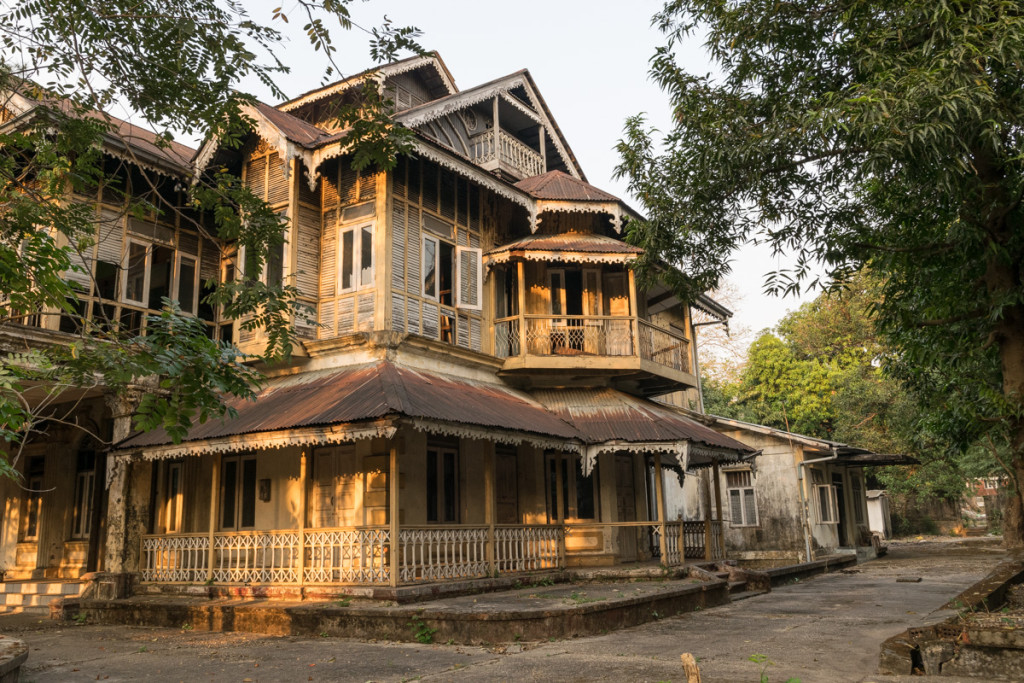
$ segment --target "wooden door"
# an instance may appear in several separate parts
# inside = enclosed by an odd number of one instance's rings
[[[333,449],[316,450],[314,466],[314,485],[313,526],[323,528],[338,527],[338,520],[336,502],[336,458]]]
[[[615,455],[617,521],[636,521],[636,503],[634,469],[633,459],[627,455]],[[625,561],[637,561],[637,529],[633,527],[624,527],[619,529],[619,557]]]

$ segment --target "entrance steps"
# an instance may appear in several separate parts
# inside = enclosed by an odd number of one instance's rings
[[[76,598],[80,595],[83,585],[80,581],[71,581],[55,580],[53,581],[14,581],[0,582],[0,614],[25,613],[50,615],[50,604],[57,600]]]

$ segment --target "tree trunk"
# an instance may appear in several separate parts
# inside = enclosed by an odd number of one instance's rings
[[[996,329],[996,338],[998,342],[1004,395],[1014,413],[1008,418],[1010,454],[1006,463],[1012,492],[1005,510],[1003,524],[1004,545],[1011,548],[1024,547],[1024,418],[1020,417],[1020,406],[1024,398],[1024,309],[1020,306],[1012,306],[1007,309],[1002,320]]]

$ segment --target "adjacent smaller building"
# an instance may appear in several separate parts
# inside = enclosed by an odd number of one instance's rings
[[[863,557],[875,557],[868,511],[864,467],[917,463],[914,459],[901,455],[877,454],[866,449],[713,415],[697,416],[715,430],[762,452],[755,462],[723,466],[715,482],[713,474],[687,478],[685,518],[691,519],[703,518],[717,507],[721,509],[727,556],[741,561],[775,563],[815,560],[831,554],[856,552]]]

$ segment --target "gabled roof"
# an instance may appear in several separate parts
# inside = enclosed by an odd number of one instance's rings
[[[423,55],[417,55],[380,66],[372,67],[337,82],[308,91],[276,106],[283,111],[291,111],[310,103],[344,91],[363,82],[368,78],[394,76],[428,66],[435,68],[445,90],[450,94],[457,93],[458,89],[451,74],[438,53],[434,52]]]
[[[538,123],[542,123],[549,129],[556,148],[568,167],[582,179],[586,177],[528,70],[524,69],[463,91],[452,94],[397,113],[394,119],[412,128],[450,113],[461,110],[496,96],[504,97],[507,103],[524,111],[526,107],[507,93],[518,87],[523,87],[531,101],[529,108],[537,114],[529,114],[535,118],[539,115]]]
[[[528,193],[537,199],[561,201],[611,202],[619,202],[618,198],[582,180],[571,176],[559,170],[553,170],[544,174],[528,178],[515,183],[516,187]]]
[[[190,174],[190,163],[196,151],[191,147],[174,141],[168,141],[154,132],[107,113],[98,111],[86,111],[85,116],[108,125],[109,129],[105,134],[104,145],[108,153],[151,170],[182,176]],[[33,116],[47,110],[55,111],[69,117],[79,115],[70,101],[56,97],[38,100],[17,92],[7,93],[6,104],[16,117],[2,124],[6,128],[17,128]]]
[[[272,124],[290,141],[312,150],[330,138],[334,135],[302,119],[280,110],[262,102],[258,102],[255,109]]]

